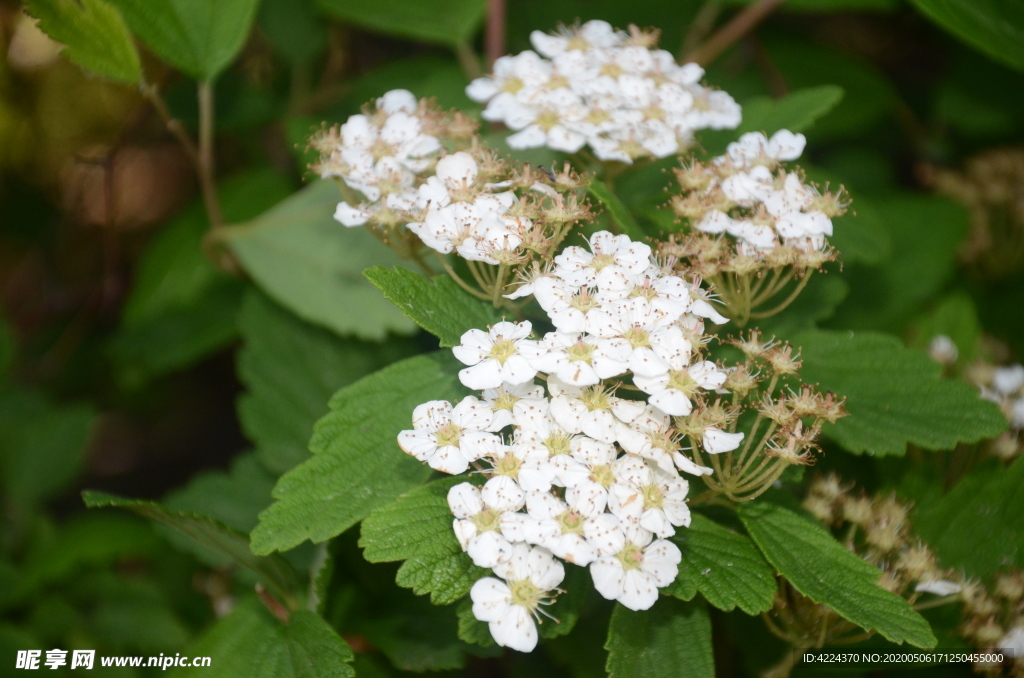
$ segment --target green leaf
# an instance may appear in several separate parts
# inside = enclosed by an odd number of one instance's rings
[[[800,375],[804,381],[846,397],[848,416],[823,427],[823,432],[849,452],[882,455],[904,454],[908,442],[930,449],[950,449],[960,442],[973,442],[998,435],[1008,425],[996,404],[980,398],[977,390],[964,382],[941,379],[942,367],[921,351],[904,348],[896,337],[868,332],[812,331],[793,336],[790,343],[801,348],[803,363]]]
[[[498,321],[496,312],[492,306],[474,298],[464,291],[448,276],[436,276],[431,280],[401,267],[385,268],[380,265],[365,270],[364,275],[393,303],[418,325],[438,337],[442,347],[452,347],[460,344],[462,335],[470,328],[484,329]]]
[[[155,502],[128,499],[100,492],[86,491],[82,493],[84,504],[90,508],[113,507],[127,509],[190,537],[202,546],[224,558],[257,574],[268,586],[285,599],[292,599],[297,586],[295,574],[290,565],[278,556],[264,557],[254,556],[250,550],[249,539],[244,535],[209,517],[180,511],[173,511]]]
[[[900,331],[917,309],[955,275],[958,251],[969,228],[969,216],[962,205],[939,197],[905,194],[897,197],[881,200],[872,199],[868,210],[873,209],[890,236],[894,255],[879,268],[856,268],[844,274],[853,291],[838,313],[846,327]],[[860,211],[863,205],[858,205],[854,202],[853,211]],[[841,221],[835,225],[838,234],[843,227]]]
[[[926,16],[952,34],[994,59],[1019,70],[1024,70],[1024,6],[1012,0],[911,0],[916,8]]]
[[[866,629],[875,631],[894,643],[906,642],[918,647],[935,647],[936,640],[927,622],[902,598],[881,588],[877,583],[883,573],[845,548],[820,524],[781,506],[761,501],[739,505],[739,515],[749,534],[771,564],[803,595],[818,603],[826,605],[844,618]]]
[[[206,0],[108,0],[120,10],[132,32],[165,61],[198,80],[211,81],[232,61],[245,42],[254,19],[258,0],[217,0],[213,2]]]
[[[466,392],[457,379],[458,366],[448,351],[403,360],[338,391],[329,403],[331,412],[317,423],[310,445],[313,457],[283,476],[274,488],[275,503],[260,515],[260,523],[252,533],[254,553],[262,554],[289,549],[307,539],[320,542],[342,533],[376,508],[388,504],[404,492],[421,484],[430,474],[430,469],[402,451],[395,440],[399,432],[411,427],[411,415],[416,406],[429,400],[457,398]]]
[[[355,630],[381,651],[398,670],[418,672],[461,669],[466,664],[467,650],[475,650],[459,639],[457,631],[458,621],[451,608],[433,605],[424,598],[407,599],[403,597],[396,599],[391,606],[376,605],[373,618],[359,620]]]
[[[735,133],[758,131],[770,135],[783,128],[793,132],[800,132],[809,128],[820,118],[826,115],[843,99],[844,89],[834,85],[823,85],[794,91],[780,99],[772,99],[768,97],[758,97],[745,102],[743,108],[743,121]]]
[[[916,532],[925,539],[937,555],[943,567],[963,568],[968,575],[988,578],[999,569],[1024,567],[1024,460],[1018,459],[1007,469],[1001,465],[975,470],[938,501],[920,504],[913,523]]]
[[[447,501],[447,493],[452,486],[467,481],[463,476],[438,480],[416,489],[401,497],[395,502],[376,509],[363,521],[359,545],[364,548],[364,558],[373,563],[399,561],[405,561],[399,569],[395,580],[399,585],[413,590],[418,596],[429,593],[434,604],[449,604],[466,595],[475,582],[488,574],[487,570],[475,566],[459,545],[452,528],[452,516]]]
[[[466,42],[471,38],[484,15],[486,8],[486,0],[392,0],[386,3],[361,2],[357,0],[317,0],[320,7],[326,12],[344,20],[377,32],[432,43],[454,46]]]
[[[849,292],[849,287],[839,274],[834,271],[824,273],[812,273],[813,277],[797,298],[782,312],[774,316],[758,321],[758,328],[768,335],[787,337],[797,332],[814,328],[818,322],[831,318]]]
[[[197,200],[156,235],[140,261],[135,283],[124,307],[120,326],[107,349],[117,367],[119,381],[126,387],[137,387],[154,377],[185,367],[228,345],[236,336],[235,316],[242,298],[244,283],[216,268],[204,254],[203,239],[210,227],[202,202]],[[253,218],[290,194],[291,185],[275,171],[257,171],[238,174],[224,181],[218,188],[225,217],[232,222]]]
[[[379,97],[385,92],[394,89],[406,89],[419,96],[434,97],[442,108],[457,108],[465,112],[479,110],[480,104],[470,100],[466,94],[466,76],[456,59],[437,55],[419,54],[415,56],[391,61],[358,76],[351,81],[351,89],[347,98],[349,111],[356,113],[362,105]],[[504,139],[506,134],[499,134],[497,138]],[[488,140],[487,146],[495,147]]]
[[[82,467],[83,458],[96,418],[96,413],[90,405],[57,405],[35,392],[0,384],[0,480],[5,495],[11,506],[27,514],[39,503],[66,488],[76,477]]]
[[[845,92],[845,96],[828,115],[820,118],[809,132],[815,139],[828,137],[854,138],[868,130],[886,117],[895,98],[895,92],[889,80],[871,64],[847,53],[811,42],[805,39],[781,38],[767,35],[765,43],[769,56],[780,71],[789,87],[796,91],[823,86],[838,86]],[[712,82],[717,81],[709,76]]]
[[[64,53],[69,59],[86,70],[103,77],[129,84],[137,84],[143,79],[139,56],[127,27],[119,12],[104,0],[29,0],[27,7],[28,13],[39,20],[39,27],[54,40],[67,46]]]
[[[275,49],[282,57],[295,64],[306,64],[327,48],[328,25],[313,7],[311,0],[261,0],[257,20],[260,29],[269,39]]]
[[[717,608],[729,612],[738,607],[748,614],[754,615],[771,609],[777,588],[774,572],[748,538],[725,528],[698,514],[693,514],[689,528],[677,530],[673,540],[679,547],[683,555],[677,578],[665,591],[683,600],[692,600],[699,591],[708,602]]]
[[[187,512],[210,517],[239,532],[248,533],[258,523],[258,514],[271,503],[271,491],[276,479],[260,463],[254,453],[248,453],[234,458],[228,471],[209,471],[193,476],[186,486],[170,493],[164,498],[163,503],[169,510]]]
[[[333,219],[334,208],[341,198],[333,181],[317,181],[284,201],[258,218],[243,225],[222,229],[222,237],[257,284],[274,299],[304,319],[328,328],[341,335],[353,335],[361,339],[381,340],[390,332],[411,333],[415,326],[381,295],[361,273],[366,267],[376,264],[389,265],[399,263],[396,255],[363,228],[345,228]]]
[[[174,670],[168,675],[177,678],[191,676],[210,678],[351,678],[356,674],[350,665],[354,656],[346,642],[321,618],[313,612],[302,610],[293,613],[286,624],[282,624],[255,599],[249,597],[227,616],[220,620],[189,648],[189,656],[211,657],[210,666]]]
[[[609,653],[606,667],[609,678],[676,678],[681,675],[690,678],[711,678],[715,676],[710,621],[706,608],[698,603],[684,603],[671,598],[662,597],[648,611],[634,612],[618,604],[612,615],[605,647]]]
[[[982,330],[974,303],[967,294],[960,292],[946,297],[931,310],[919,318],[913,327],[913,346],[926,349],[933,338],[939,335],[944,335],[952,339],[958,350],[957,364],[964,365],[973,360],[977,352]]]
[[[587,187],[588,194],[600,202],[607,211],[611,218],[618,227],[619,232],[628,236],[635,241],[646,242],[647,237],[625,204],[611,190],[607,185],[595,178],[591,180]]]
[[[256,444],[256,454],[262,464],[276,475],[286,472],[309,458],[308,444],[315,423],[328,412],[327,402],[337,390],[413,351],[410,342],[395,339],[383,345],[341,338],[325,329],[306,323],[256,291],[249,291],[237,320],[244,344],[238,355],[238,376],[248,390],[238,400],[238,412],[243,431]]]

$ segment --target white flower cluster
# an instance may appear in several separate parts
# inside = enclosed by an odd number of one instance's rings
[[[336,131],[313,141],[324,156],[317,168],[323,178],[340,177],[349,187],[362,193],[367,202],[356,204],[341,202],[337,207],[335,219],[348,227],[361,226],[372,220],[385,223],[395,220],[387,218],[387,213],[400,213],[414,208],[417,197],[416,185],[418,177],[432,168],[442,147],[439,137],[426,133],[430,126],[429,115],[413,94],[405,90],[393,90],[378,99],[374,110],[352,116]]]
[[[569,246],[556,258],[553,271],[518,289],[515,296],[533,293],[557,330],[531,340],[531,323],[500,322],[486,330],[469,330],[452,352],[466,367],[458,373],[463,384],[483,392],[457,402],[430,401],[415,408],[412,429],[399,433],[400,448],[435,469],[451,474],[465,473],[473,463],[488,478],[482,486],[467,482],[453,486],[448,495],[457,539],[476,565],[492,569],[497,577],[482,578],[471,589],[474,616],[487,623],[498,644],[530,652],[538,641],[533,618],[565,576],[562,561],[589,568],[597,591],[635,611],[652,607],[660,589],[675,580],[682,553],[668,538],[691,521],[686,499],[689,485],[678,471],[700,475],[712,473],[685,456],[671,416],[695,415],[704,402],[698,391],[720,389],[727,375],[712,362],[700,359],[704,317],[724,322],[693,285],[676,276],[664,274],[652,261],[650,247],[603,231],[590,238],[591,250]],[[710,425],[703,428],[703,450],[712,454],[734,450],[744,437]],[[611,378],[628,374],[650,397],[648,402],[617,397]],[[548,390],[535,382],[540,374]]]
[[[991,373],[990,378],[980,384],[981,396],[999,404],[1010,423],[1011,428],[1017,430],[1024,430],[1024,365],[1016,364],[1015,365],[994,368]]]
[[[699,85],[705,71],[695,63],[679,66],[669,52],[650,48],[656,37],[633,29],[628,33],[617,31],[604,21],[590,21],[580,26],[564,29],[558,36],[537,31],[530,35],[535,50],[497,59],[492,75],[474,80],[466,90],[472,100],[487,104],[482,118],[501,122],[517,132],[506,139],[511,148],[548,147],[573,154],[587,144],[600,160],[630,163],[638,157],[667,157],[689,146],[696,129],[734,129],[741,120],[741,109],[729,94]]]
[[[479,165],[468,152],[457,152],[438,160],[435,176],[428,177],[415,194],[415,206],[422,221],[409,222],[406,226],[430,248],[445,254],[455,251],[464,259],[494,264],[514,262],[519,258],[519,248],[533,227],[532,220],[522,216],[513,216],[509,211],[518,201],[517,195],[505,185],[479,184]]]
[[[739,141],[729,144],[726,155],[715,158],[709,165],[693,168],[704,177],[687,177],[687,182],[696,189],[690,196],[690,205],[700,205],[696,213],[687,213],[698,230],[713,234],[726,233],[737,239],[739,254],[759,259],[784,244],[802,252],[812,252],[824,249],[827,237],[833,234],[832,221],[823,209],[821,196],[815,188],[805,183],[800,174],[779,168],[782,161],[796,160],[802,154],[806,141],[803,135],[781,130],[768,139],[764,134],[755,132],[742,135]]]

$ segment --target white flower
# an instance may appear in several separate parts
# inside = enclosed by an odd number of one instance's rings
[[[490,327],[487,333],[477,329],[471,329],[462,335],[461,344],[453,348],[454,356],[469,367],[459,371],[459,377],[463,384],[472,389],[486,389],[499,387],[504,383],[516,385],[532,381],[538,372],[520,352],[518,346],[529,336],[533,326],[528,320],[520,323],[500,322]]]
[[[550,407],[551,416],[569,433],[583,433],[597,440],[608,443],[615,441],[618,427],[622,423],[632,422],[644,412],[646,405],[642,402],[618,398],[600,384],[584,388],[580,388],[564,382],[556,376],[552,376],[547,383],[552,396]]]
[[[595,587],[602,596],[610,600],[617,600],[629,609],[636,611],[649,609],[657,600],[658,588],[667,586],[675,580],[681,560],[681,551],[673,543],[661,539],[652,541],[653,535],[637,525],[628,524],[617,529],[607,529],[599,539],[601,556],[589,566]],[[608,514],[600,519],[609,525],[615,517]]]
[[[462,483],[451,488],[448,494],[449,507],[456,518],[453,522],[453,528],[460,544],[477,566],[492,567],[509,559],[512,554],[512,545],[503,532],[503,523],[525,505],[525,496],[514,480],[506,476],[495,476],[487,481],[482,491],[469,483]]]
[[[622,448],[632,455],[636,455],[653,462],[665,473],[670,475],[675,473],[673,457],[680,449],[678,435],[671,425],[671,417],[653,405],[649,405],[642,414],[631,423],[618,426],[616,432],[616,438]]]
[[[605,230],[592,235],[589,241],[591,252],[579,246],[566,247],[554,260],[556,265],[555,274],[563,280],[574,286],[595,285],[600,286],[601,272],[612,267],[623,270],[629,274],[638,275],[644,272],[650,264],[651,248],[646,244],[632,241],[627,235],[615,235]]]
[[[643,460],[636,457],[626,456],[616,461],[612,467],[616,481],[609,490],[609,511],[623,522],[634,523],[660,537],[665,538],[675,534],[674,526],[689,526],[691,518],[686,499],[689,487],[687,482],[677,476],[669,475],[648,466]]]
[[[940,334],[933,337],[930,341],[928,347],[929,355],[936,361],[945,365],[951,365],[956,362],[959,356],[959,352],[956,344],[949,336]]]
[[[920,581],[915,587],[915,591],[930,593],[941,596],[946,596],[958,593],[962,590],[962,586],[954,582],[945,580]]]
[[[992,384],[995,391],[1001,395],[1013,395],[1024,386],[1024,365],[1017,364],[1012,366],[996,368],[993,373]]]
[[[547,548],[556,556],[568,562],[585,567],[597,557],[597,551],[586,539],[584,535],[589,518],[571,508],[565,501],[547,493],[537,493],[528,500],[528,510],[530,519],[525,528],[526,541]]]
[[[503,447],[498,435],[487,432],[491,422],[491,412],[476,398],[471,396],[464,399],[454,407],[447,401],[431,401],[417,406],[413,413],[414,430],[404,430],[398,434],[398,444],[404,451],[435,469],[450,474],[458,474],[467,471],[470,462],[489,454],[495,454]]]
[[[536,647],[538,636],[533,617],[537,613],[538,607],[548,601],[550,591],[559,585],[564,577],[564,567],[544,549],[519,544],[515,548],[512,556],[507,563],[496,571],[505,581],[490,577],[483,578],[475,583],[470,592],[473,603],[472,612],[477,619],[488,623],[490,631],[497,644],[523,652],[530,652]]]
[[[1020,626],[1015,626],[998,641],[997,646],[1007,654],[1007,656],[1015,658],[1024,657],[1024,627]]]
[[[630,351],[628,343],[622,339],[607,339],[591,335],[570,334],[559,332],[549,332],[536,346],[538,350],[536,354],[528,357],[531,366],[540,371],[557,376],[561,381],[577,386],[587,386],[596,384],[605,379],[620,375],[627,371]]]
[[[614,445],[597,441],[583,436],[572,440],[572,457],[578,464],[568,467],[560,473],[560,478],[567,488],[565,498],[571,508],[589,518],[597,517],[604,511],[607,504],[608,492],[615,480],[612,464],[618,455]]]
[[[727,155],[737,167],[749,167],[757,163],[768,163],[773,164],[778,161],[787,161],[794,160],[800,157],[806,144],[806,138],[801,134],[795,134],[787,130],[779,130],[768,140],[762,132],[752,132],[743,134],[737,142],[730,143],[727,148]]]
[[[506,383],[494,388],[484,389],[481,395],[483,402],[489,406],[492,412],[492,421],[487,431],[499,431],[508,426],[515,424],[520,426],[533,419],[546,417],[548,406],[543,387],[536,384],[532,381],[514,385]]]
[[[692,410],[691,397],[699,387],[708,390],[716,390],[724,384],[727,375],[709,361],[702,361],[689,366],[671,370],[666,374],[654,377],[635,375],[634,380],[637,387],[651,395],[649,402],[668,414],[676,416],[688,416]]]
[[[702,442],[705,451],[711,454],[717,454],[734,450],[738,448],[744,438],[745,433],[729,433],[713,427],[709,427],[705,429]]]

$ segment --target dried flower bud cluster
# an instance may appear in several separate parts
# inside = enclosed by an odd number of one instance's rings
[[[892,495],[870,497],[864,493],[855,494],[834,474],[814,478],[802,506],[822,522],[846,536],[845,546],[884,572],[879,585],[896,594],[907,596],[912,603],[923,593],[945,596],[960,593],[964,583],[950,571],[939,569],[934,555],[926,544],[912,538],[910,530],[911,506]]]
[[[697,465],[683,453],[683,430],[712,455],[734,450],[745,436],[727,431],[735,417],[717,405],[708,405],[706,393],[720,389],[728,375],[711,361],[702,360],[705,316],[720,319],[694,284],[661,271],[652,260],[649,246],[604,232],[593,235],[590,249],[568,247],[556,258],[553,270],[517,290],[516,295],[533,294],[557,330],[531,339],[532,324],[501,322],[486,330],[469,330],[452,352],[467,366],[459,375],[463,384],[483,392],[453,404],[435,400],[416,407],[412,428],[397,438],[403,450],[438,470],[458,475],[474,464],[487,480],[481,488],[469,482],[453,486],[448,496],[457,537],[476,565],[491,568],[499,578],[483,578],[472,589],[474,615],[487,622],[497,643],[527,652],[537,644],[537,631],[531,619],[564,576],[562,561],[589,568],[598,592],[634,610],[649,609],[658,598],[658,589],[674,581],[682,553],[667,537],[690,522],[687,482],[679,473],[710,474],[712,469]],[[629,376],[651,396],[647,402],[617,396]]]
[[[492,75],[472,81],[466,92],[471,99],[487,104],[482,118],[503,123],[516,132],[506,140],[515,149],[545,147],[574,154],[587,145],[599,160],[631,163],[637,158],[670,156],[689,147],[696,129],[735,129],[741,118],[740,108],[729,94],[699,85],[704,72],[697,64],[678,65],[670,52],[656,49],[657,33],[640,31],[632,25],[629,32],[618,31],[604,21],[590,21],[578,26],[564,28],[558,35],[534,31],[530,38],[536,50],[497,59]]]
[[[825,238],[833,233],[832,219],[846,212],[841,193],[821,192],[805,182],[799,171],[787,171],[781,163],[799,158],[805,146],[805,136],[781,130],[768,139],[762,133],[748,133],[729,145],[726,154],[703,164],[695,159],[675,172],[682,191],[671,200],[671,208],[691,226],[691,233],[663,248],[663,253],[682,259],[703,275],[712,276],[722,272],[742,275],[769,268],[815,269],[835,257]]]
[[[978,582],[967,582],[960,595],[963,602],[963,620],[958,633],[974,645],[981,652],[996,650],[1005,654],[1003,663],[975,663],[974,668],[976,672],[986,675],[1021,675],[1024,671],[1024,570],[1011,570],[997,573],[990,589]]]
[[[942,170],[936,172],[933,179],[937,191],[966,205],[971,213],[971,230],[961,254],[963,260],[983,273],[993,277],[1002,277],[1024,268],[1024,148],[988,150],[970,159],[962,172]]]
[[[991,442],[988,449],[993,454],[1001,459],[1008,460],[1016,458],[1022,450],[1022,431],[1024,431],[1024,365],[994,366],[983,359],[970,365],[965,371],[966,379],[980,389],[982,397],[998,404],[1009,423],[1010,429]]]

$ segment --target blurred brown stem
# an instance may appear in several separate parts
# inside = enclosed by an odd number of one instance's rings
[[[725,25],[716,32],[702,45],[685,57],[684,61],[697,63],[703,66],[707,66],[714,61],[738,40],[752,30],[785,0],[758,0],[754,4],[750,5],[736,15]]]
[[[200,118],[197,166],[203,200],[211,225],[215,229],[223,225],[223,216],[216,191],[215,174],[215,158],[213,145],[214,139],[214,122],[215,118],[214,109],[213,86],[212,81],[204,81],[199,84],[198,91],[199,113]]]
[[[497,59],[504,55],[506,50],[505,42],[506,32],[506,0],[488,0],[488,10],[485,46],[486,55],[488,66],[491,67]]]

